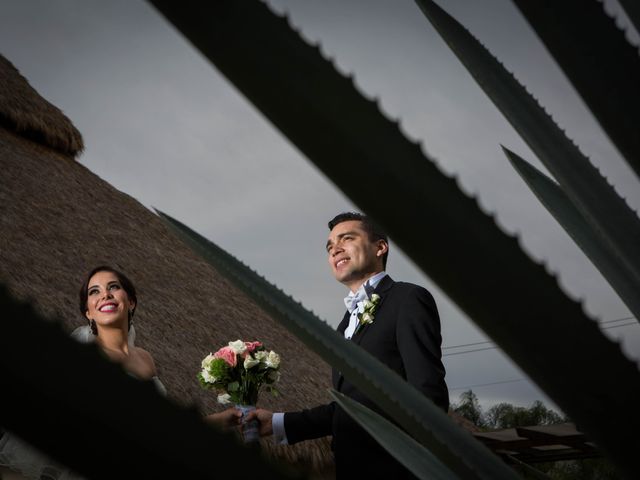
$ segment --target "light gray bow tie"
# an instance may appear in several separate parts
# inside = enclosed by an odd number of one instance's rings
[[[357,307],[358,302],[363,301],[370,297],[374,289],[366,282],[363,290],[359,289],[354,295],[349,295],[344,298],[344,302],[347,309],[351,314]]]
[[[351,313],[357,308],[357,303],[361,300],[358,295],[349,295],[343,299],[346,307],[350,314]]]

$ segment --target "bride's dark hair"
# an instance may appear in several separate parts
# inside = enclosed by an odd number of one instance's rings
[[[137,307],[137,301],[136,290],[133,284],[125,274],[107,265],[103,265],[94,268],[87,274],[79,292],[79,308],[82,315],[84,317],[87,307],[89,281],[96,273],[104,271],[113,273],[117,278],[122,287],[128,295],[129,300],[133,301],[136,306],[133,310]]]

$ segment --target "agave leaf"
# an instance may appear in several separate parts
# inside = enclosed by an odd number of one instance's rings
[[[602,127],[634,170],[640,177],[640,97],[638,90],[640,83],[640,59],[637,49],[626,40],[624,32],[617,27],[614,20],[605,14],[603,2],[595,0],[538,0],[534,2],[526,0],[513,0],[584,100]],[[640,2],[634,2],[637,14]],[[579,11],[579,22],[575,17]]]
[[[636,0],[618,0],[618,3],[622,6],[633,25],[634,25],[637,32],[640,33],[640,3]]]
[[[281,470],[263,459],[258,452],[244,448],[229,434],[224,434],[206,425],[196,410],[180,407],[160,395],[150,382],[141,382],[124,373],[119,365],[107,361],[94,345],[83,345],[70,338],[56,322],[46,321],[28,305],[14,299],[0,283],[0,307],[2,314],[0,325],[0,376],[2,380],[0,425],[87,478],[104,479],[176,478],[202,479],[235,478],[240,464],[260,473],[260,477],[275,479],[293,478],[290,472]],[[116,445],[120,452],[129,452],[118,461],[113,462],[113,452]],[[212,458],[225,459],[212,465]]]
[[[330,388],[330,393],[339,406],[343,409],[384,448],[418,478],[426,480],[447,480],[459,478],[436,458],[432,453],[388,420],[356,401]]]
[[[607,182],[598,171],[519,82],[492,56],[490,52],[461,25],[431,0],[416,0],[428,19],[485,92],[547,168],[588,223],[603,236],[609,249],[631,270],[636,281],[640,282],[640,221],[635,213]],[[608,92],[603,91],[598,94],[608,99]],[[633,127],[634,138],[639,137]]]
[[[615,290],[636,318],[640,321],[640,283],[635,283],[633,277],[624,264],[620,264],[617,258],[607,249],[598,232],[593,230],[571,203],[560,187],[556,183],[516,154],[502,146],[504,152],[512,165],[542,203],[600,271]]]
[[[635,456],[640,449],[640,437],[627,441],[618,434],[632,424],[640,424],[640,416],[635,399],[640,398],[640,375],[636,365],[627,359],[618,346],[604,336],[578,303],[565,296],[552,276],[524,253],[515,239],[504,234],[490,217],[426,156],[419,145],[407,140],[396,124],[383,116],[376,104],[368,100],[321,55],[318,48],[307,45],[285,20],[272,14],[264,3],[248,0],[208,2],[155,0],[151,1],[273,124],[359,207],[373,217],[395,241],[491,339],[497,343],[609,457],[632,477],[640,475]],[[357,181],[344,170],[358,171]],[[371,195],[372,191],[386,192],[384,197]]]
[[[514,473],[483,445],[454,423],[431,401],[374,357],[353,343],[346,340],[328,325],[289,296],[219,247],[178,221],[157,210],[160,217],[172,231],[206,261],[241,289],[307,346],[344,375],[418,441],[425,446],[445,464],[463,478],[495,479],[502,478],[517,478]]]

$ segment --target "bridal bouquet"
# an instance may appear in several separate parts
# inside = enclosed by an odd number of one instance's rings
[[[257,404],[259,391],[263,387],[276,396],[278,392],[274,385],[279,379],[280,358],[278,354],[273,351],[267,351],[260,341],[248,342],[236,340],[221,348],[217,352],[209,354],[202,361],[201,370],[197,377],[204,388],[218,390],[218,402],[224,404],[233,402],[237,405],[253,406]]]

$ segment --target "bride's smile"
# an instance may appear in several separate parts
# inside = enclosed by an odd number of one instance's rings
[[[111,302],[109,303],[103,304],[103,305],[99,307],[99,311],[104,312],[112,312],[116,311],[117,307],[117,304]]]

